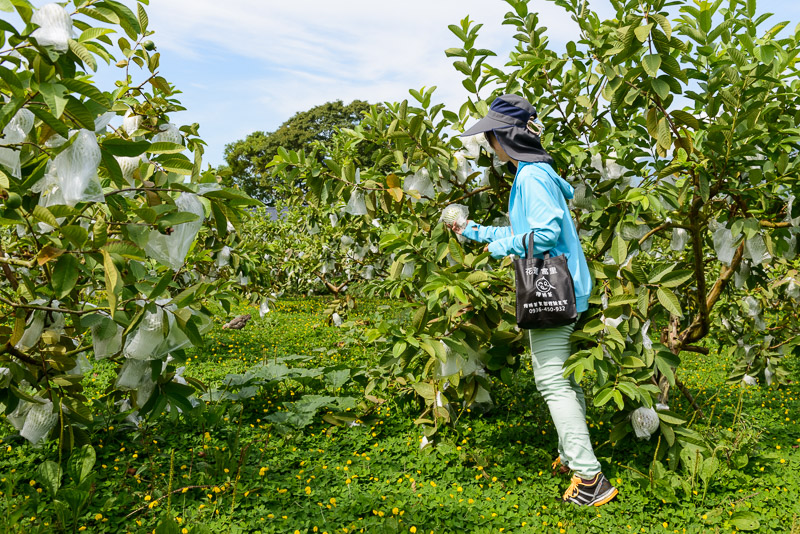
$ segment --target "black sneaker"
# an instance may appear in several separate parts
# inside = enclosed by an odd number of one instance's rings
[[[599,473],[591,479],[586,480],[574,475],[570,485],[563,497],[563,501],[572,503],[583,506],[600,506],[609,502],[617,496],[618,490],[613,486],[610,483],[602,473]]]

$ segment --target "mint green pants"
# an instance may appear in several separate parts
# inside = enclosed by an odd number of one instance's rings
[[[571,354],[570,336],[574,330],[575,324],[555,328],[528,330],[534,375],[536,386],[546,401],[558,434],[558,451],[562,461],[579,476],[589,479],[602,470],[593,450],[586,422],[586,408],[583,390],[572,378],[563,378],[564,364]]]

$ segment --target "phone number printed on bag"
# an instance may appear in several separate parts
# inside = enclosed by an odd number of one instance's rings
[[[523,307],[531,314],[535,314],[545,312],[560,312],[566,310],[567,300],[555,300],[553,301],[549,301],[529,303],[523,304]]]

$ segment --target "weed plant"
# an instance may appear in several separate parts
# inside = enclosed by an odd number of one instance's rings
[[[391,303],[362,300],[340,329],[327,324],[325,299],[279,300],[269,314],[239,331],[221,330],[222,316],[203,350],[188,352],[185,373],[220,391],[226,389],[226,376],[285,365],[295,377],[263,381],[238,400],[215,399],[182,414],[173,413],[137,424],[104,401],[103,391],[112,375],[99,361],[90,382],[97,411],[91,449],[59,450],[54,442],[36,450],[14,435],[11,425],[0,423],[0,532],[21,533],[78,532],[105,533],[133,532],[336,533],[659,532],[800,532],[800,425],[800,385],[795,381],[778,389],[725,384],[731,361],[688,353],[683,378],[708,416],[694,421],[693,428],[720,441],[716,451],[672,472],[653,458],[656,442],[628,439],[614,447],[607,441],[613,410],[589,408],[589,428],[605,473],[621,492],[618,499],[600,508],[581,509],[558,502],[569,481],[549,468],[556,454],[556,434],[544,401],[536,390],[529,361],[522,366],[510,388],[497,381],[492,393],[495,407],[487,412],[465,410],[455,426],[444,430],[437,446],[421,448],[421,435],[412,420],[416,411],[397,396],[364,401],[360,374],[378,357],[362,344],[348,342],[347,322],[369,323],[372,310]],[[281,414],[323,396],[326,400],[302,423],[294,424]],[[691,415],[687,402],[676,396],[670,409]],[[794,356],[788,362],[792,376],[798,376],[800,365]],[[349,370],[343,383],[331,370]],[[348,410],[344,398],[356,399]]]

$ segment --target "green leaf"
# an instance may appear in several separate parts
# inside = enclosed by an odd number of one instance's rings
[[[60,465],[50,460],[42,462],[37,470],[39,475],[38,477],[49,492],[54,498],[61,485],[62,471]]]
[[[676,295],[670,290],[660,286],[657,291],[657,297],[662,306],[673,315],[680,317],[683,317],[679,301]]]
[[[42,107],[34,106],[29,109],[33,112],[35,116],[61,136],[65,138],[69,138],[69,127],[61,121],[57,119],[45,109]]]
[[[141,260],[145,259],[146,255],[144,251],[133,243],[128,241],[113,240],[115,241],[110,241],[103,247],[103,251],[116,254],[131,259]]]
[[[137,4],[137,9],[138,19],[141,30],[142,33],[146,33],[149,23],[149,19],[147,14],[144,8],[141,4]]]
[[[90,474],[96,462],[96,454],[94,448],[88,444],[80,448],[75,450],[69,460],[68,465],[68,474],[78,483],[83,482]]]
[[[91,52],[80,42],[70,38],[68,42],[69,50],[72,52],[88,67],[93,71],[97,72],[97,64],[95,59]]]
[[[67,104],[66,93],[66,87],[60,84],[40,83],[39,90],[45,102],[56,118],[60,118],[64,112]]]
[[[148,141],[132,141],[120,138],[107,138],[101,143],[101,148],[107,151],[114,156],[129,157],[135,157],[147,152],[151,145]]]
[[[645,71],[649,76],[653,77],[657,76],[658,70],[661,64],[661,57],[657,54],[648,54],[643,57],[642,65]]]
[[[751,530],[756,530],[760,528],[760,523],[756,513],[749,511],[738,511],[733,513],[729,520],[730,524],[740,530],[750,531]]]
[[[621,266],[627,257],[628,251],[628,246],[626,241],[619,235],[616,235],[612,243],[611,249],[611,253],[612,257],[617,265]]]
[[[613,387],[606,387],[596,394],[593,402],[595,407],[600,407],[605,405],[611,399],[614,392],[615,391]]]
[[[186,147],[180,144],[167,142],[158,142],[152,144],[146,151],[153,154],[175,154],[180,153],[186,151]]]
[[[53,268],[52,279],[53,288],[57,298],[62,299],[68,295],[74,287],[79,277],[80,271],[80,264],[75,256],[71,254],[64,254],[58,258]]]
[[[694,271],[690,270],[679,270],[670,272],[665,275],[661,279],[660,283],[662,287],[672,288],[673,287],[678,287],[694,277]]]
[[[670,87],[668,83],[663,80],[655,78],[651,80],[651,86],[654,92],[658,95],[661,100],[666,100],[669,95],[670,91]],[[662,121],[665,119],[661,119]]]
[[[654,25],[655,24],[651,23],[644,26],[637,27],[634,31],[636,37],[640,42],[644,43],[647,39]]]
[[[658,23],[668,40],[671,39],[672,30],[671,25],[669,21],[665,16],[658,13],[651,13],[650,16],[652,18]]]
[[[449,250],[453,260],[462,265],[464,261],[464,254],[462,248],[456,239],[451,237],[449,241]]]
[[[98,3],[97,6],[106,7],[114,12],[119,18],[119,23],[128,36],[133,40],[137,40],[141,29],[138,19],[128,7],[121,3],[114,0],[105,0],[105,1]]]
[[[666,410],[657,411],[660,420],[666,423],[674,425],[681,425],[686,423],[686,420],[681,417],[677,414],[673,412]]]
[[[0,10],[7,12],[12,12],[14,11],[14,7],[10,0],[0,0]]]
[[[32,214],[35,219],[48,225],[55,228],[59,227],[58,223],[55,217],[48,208],[42,206],[37,204],[34,208]]]
[[[427,400],[431,400],[432,401],[435,397],[435,392],[434,388],[432,384],[427,382],[419,382],[412,385],[413,388],[419,395]]]
[[[121,293],[122,287],[120,275],[108,251],[102,250],[104,261],[103,263],[105,272],[105,281],[108,303],[111,310],[116,310],[117,300],[118,294]]]
[[[98,88],[93,85],[80,80],[65,78],[60,81],[61,84],[69,90],[80,94],[107,108],[111,108],[111,102],[107,96],[101,92]]]
[[[693,129],[700,130],[701,125],[698,119],[692,114],[683,110],[673,110],[670,114],[676,124],[683,125]]]

